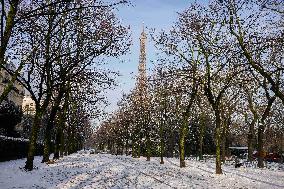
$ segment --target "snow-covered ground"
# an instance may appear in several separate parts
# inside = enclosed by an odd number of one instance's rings
[[[93,154],[77,153],[64,158],[53,164],[40,164],[41,157],[35,157],[35,164],[38,168],[30,172],[27,172],[20,168],[24,165],[25,159],[18,160],[0,163],[0,189],[15,188],[70,188],[74,189],[89,188],[95,189],[104,188],[164,188],[252,188],[263,188],[267,189],[280,188],[284,188],[284,173],[283,169],[274,169],[236,168],[232,166],[223,166],[224,175],[215,175],[215,166],[213,161],[200,162],[193,160],[186,160],[186,168],[179,168],[179,160],[174,158],[165,158],[165,165],[159,165],[159,158],[152,158],[150,162],[146,162],[145,158],[135,159],[125,156],[115,156],[107,154]]]

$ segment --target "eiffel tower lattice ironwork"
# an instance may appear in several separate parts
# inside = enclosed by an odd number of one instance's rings
[[[143,23],[143,29],[140,38],[140,53],[138,70],[138,74],[136,86],[136,92],[138,93],[139,97],[140,95],[146,97],[147,91],[147,83],[146,66],[146,44],[147,36],[145,32],[144,25]]]

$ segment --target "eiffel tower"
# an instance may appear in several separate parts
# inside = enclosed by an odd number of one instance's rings
[[[136,86],[136,91],[138,94],[136,95],[140,96],[140,98],[139,100],[147,100],[145,99],[147,92],[147,83],[146,66],[146,44],[147,36],[145,32],[144,25],[143,23],[143,29],[140,38],[140,53],[138,70],[138,74]],[[143,96],[143,99],[140,99],[142,98]]]

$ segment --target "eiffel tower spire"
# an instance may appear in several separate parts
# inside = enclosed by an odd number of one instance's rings
[[[143,28],[142,32],[140,36],[140,50],[139,65],[138,69],[137,86],[138,90],[146,90],[146,82],[147,78],[146,73],[146,44],[147,36],[145,32],[144,26],[144,22],[143,24]]]

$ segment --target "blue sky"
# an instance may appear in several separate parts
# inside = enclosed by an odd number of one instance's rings
[[[114,61],[109,64],[110,68],[116,71],[120,71],[121,76],[117,78],[119,85],[115,90],[109,90],[106,95],[108,98],[110,104],[107,108],[107,111],[110,112],[117,109],[117,103],[120,99],[123,93],[127,93],[134,88],[135,82],[134,78],[137,73],[139,60],[139,37],[142,30],[142,23],[145,22],[145,27],[150,28],[156,28],[158,31],[162,29],[169,29],[177,18],[177,12],[180,12],[188,7],[192,1],[190,0],[131,0],[132,6],[119,7],[117,14],[119,19],[121,19],[124,25],[130,25],[133,41],[133,45],[130,53],[122,58],[124,61],[123,63],[119,63],[119,61]],[[153,45],[150,40],[150,36],[148,36],[147,47],[147,68],[152,68],[151,61],[156,60],[155,53],[155,49]],[[146,28],[146,33],[148,30]]]

